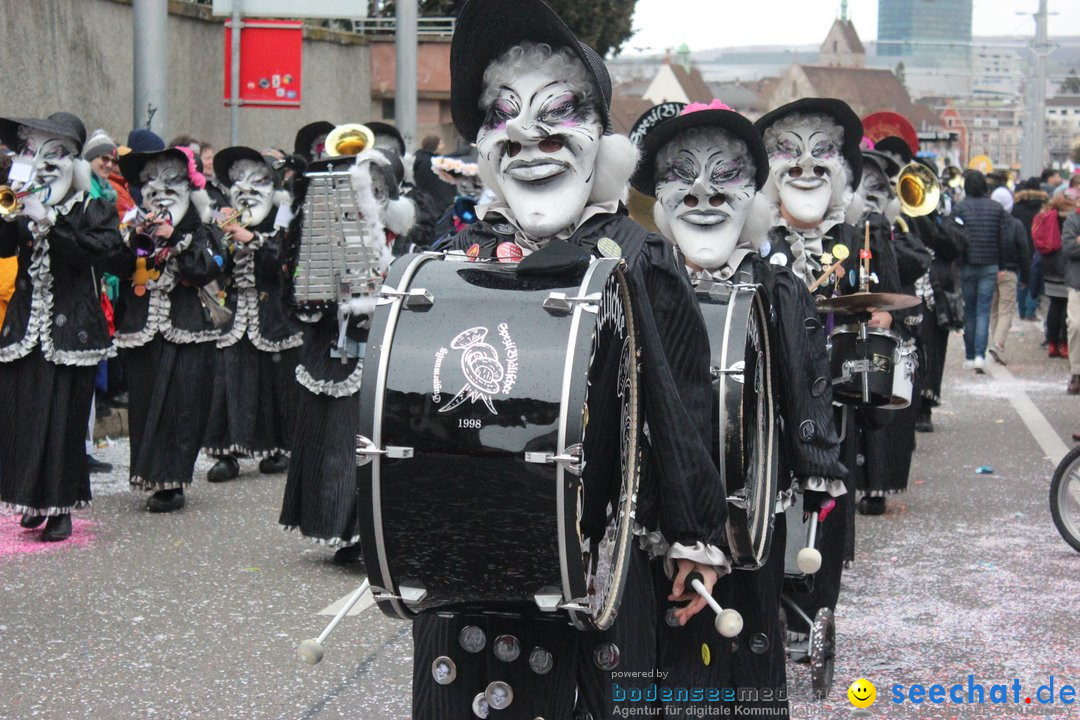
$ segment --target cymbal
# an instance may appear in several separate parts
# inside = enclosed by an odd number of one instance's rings
[[[915,296],[895,293],[854,293],[848,295],[830,298],[816,302],[818,313],[825,313],[836,312],[846,314],[852,314],[862,312],[868,313],[908,309],[922,303],[921,299]]]

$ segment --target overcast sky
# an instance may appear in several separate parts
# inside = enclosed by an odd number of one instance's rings
[[[685,42],[695,51],[727,46],[818,44],[823,40],[832,22],[839,14],[840,0],[637,0],[633,26],[638,32],[624,47],[623,53],[641,52],[640,47],[656,53]],[[1033,35],[1035,26],[1031,13],[1038,10],[1038,0],[974,0],[973,35]],[[1080,35],[1080,0],[1049,0],[1050,17],[1049,35]],[[876,39],[878,0],[848,0],[848,13],[863,41]]]

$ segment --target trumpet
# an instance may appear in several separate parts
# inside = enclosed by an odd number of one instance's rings
[[[125,224],[135,229],[131,241],[131,247],[135,252],[137,258],[144,258],[153,254],[157,250],[158,239],[153,233],[153,228],[163,222],[168,222],[167,218],[158,218],[155,212],[147,213],[138,208],[136,216]]]
[[[327,136],[325,142],[325,152],[328,157],[336,157],[356,155],[373,146],[375,141],[374,134],[367,126],[356,123],[350,123],[335,127]]]
[[[902,169],[896,182],[896,194],[900,201],[902,212],[907,215],[913,217],[925,216],[937,209],[940,200],[942,188],[940,182],[932,171],[922,164],[917,162],[911,162]]]
[[[39,186],[33,187],[27,190],[16,191],[8,185],[0,185],[0,216],[9,216],[19,212],[23,207],[20,199],[44,189],[44,186]]]

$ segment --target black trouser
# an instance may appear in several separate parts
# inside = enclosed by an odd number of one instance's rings
[[[1067,297],[1048,297],[1049,301],[1049,308],[1046,319],[1046,338],[1048,342],[1062,344],[1067,342],[1067,325],[1066,321],[1067,307]]]

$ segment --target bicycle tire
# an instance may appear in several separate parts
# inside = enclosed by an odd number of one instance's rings
[[[1080,518],[1071,518],[1062,513],[1061,503],[1063,494],[1067,491],[1066,477],[1071,479],[1073,475],[1080,477],[1080,445],[1065,455],[1055,470],[1050,486],[1049,500],[1051,513],[1055,526],[1065,541],[1075,550],[1080,553]]]

